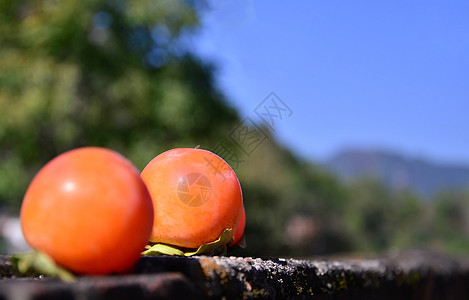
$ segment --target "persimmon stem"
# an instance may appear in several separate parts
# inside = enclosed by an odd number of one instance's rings
[[[193,149],[199,149],[200,147],[200,145],[198,145]]]

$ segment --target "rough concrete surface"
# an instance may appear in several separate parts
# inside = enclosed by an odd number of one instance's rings
[[[73,283],[66,283],[54,278],[31,277],[20,278],[6,256],[0,257],[0,299],[178,299],[324,299],[469,299],[469,259],[449,257],[423,251],[410,251],[377,258],[326,258],[307,260],[300,260],[279,258],[215,257],[200,256],[191,258],[166,256],[156,257],[142,257],[132,274],[105,276],[83,276]]]

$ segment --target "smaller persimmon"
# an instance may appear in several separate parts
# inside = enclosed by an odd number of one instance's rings
[[[180,148],[167,151],[157,156],[146,165],[141,175],[150,193],[155,209],[153,230],[149,241],[156,243],[160,243],[187,248],[197,248],[202,245],[217,240],[226,229],[232,229],[231,237],[232,237],[241,217],[243,204],[241,188],[238,180],[233,170],[221,157],[207,150],[187,148]]]

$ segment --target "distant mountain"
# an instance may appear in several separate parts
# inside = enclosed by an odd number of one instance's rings
[[[395,189],[409,188],[426,197],[432,196],[438,191],[444,189],[462,189],[469,188],[469,166],[457,165],[446,165],[419,158],[413,158],[389,151],[352,149],[348,149],[338,153],[325,163],[324,166],[343,180],[348,182],[361,177],[374,177],[380,180],[389,187]]]

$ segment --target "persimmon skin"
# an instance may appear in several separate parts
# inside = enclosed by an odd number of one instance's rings
[[[188,248],[196,248],[203,244],[215,241],[225,229],[236,229],[240,220],[243,203],[241,188],[237,177],[232,169],[222,158],[207,150],[187,148],[177,148],[162,153],[149,162],[140,175],[146,184],[152,198],[155,209],[153,229],[150,239],[151,242],[168,244]],[[198,177],[206,191],[206,195],[198,199],[193,198],[188,200],[180,197],[186,195],[201,195],[195,190],[185,192],[181,187],[200,188],[190,184],[190,176]],[[189,184],[185,185],[186,179]]]
[[[152,229],[153,211],[152,201],[146,187],[133,164],[119,154],[111,150],[95,147],[83,147],[63,153],[46,164],[33,179],[27,190],[22,204],[20,216],[24,237],[31,247],[47,254],[60,265],[77,273],[94,275],[126,272],[135,264],[148,241]]]
[[[246,217],[244,205],[242,209],[242,214],[237,228],[234,234],[233,238],[233,242],[228,245],[229,246],[233,246],[237,244],[241,239],[244,234],[244,232],[246,224]]]

